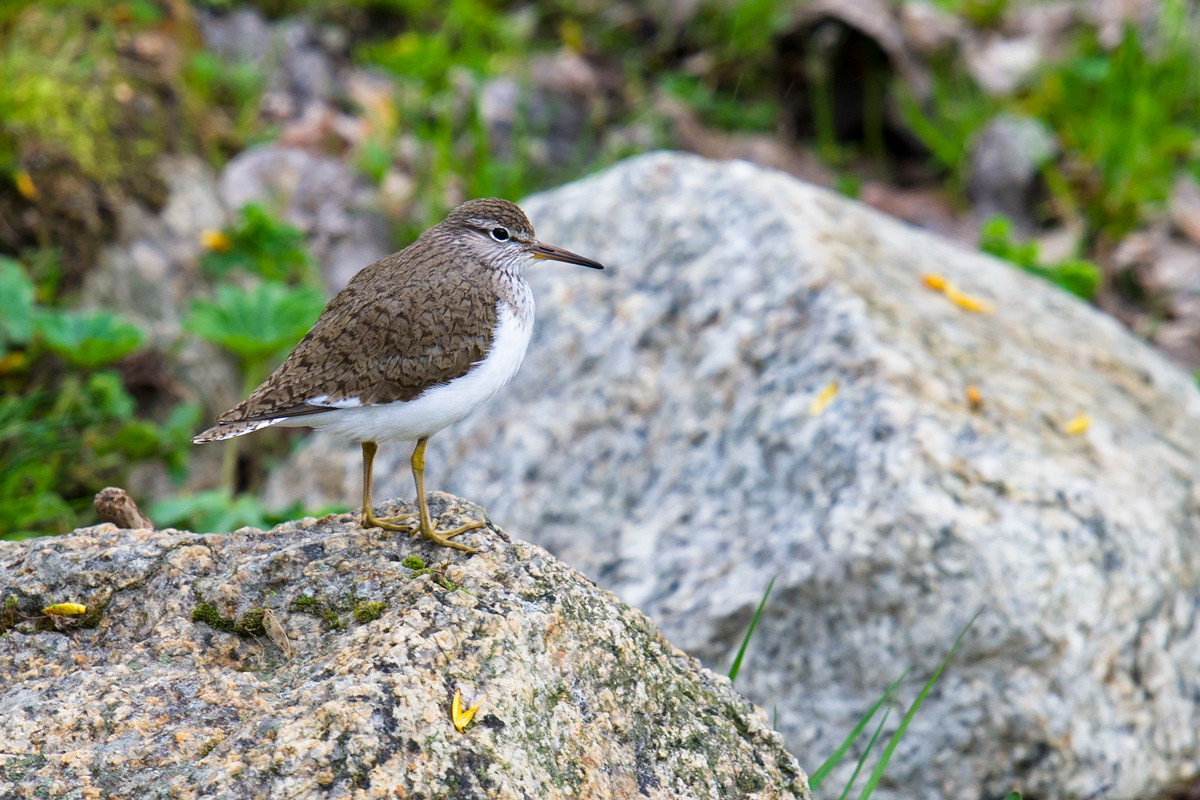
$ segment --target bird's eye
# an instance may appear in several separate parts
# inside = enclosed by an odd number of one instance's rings
[[[502,227],[498,227],[491,230],[490,234],[493,239],[499,242],[507,241],[510,237],[509,231]]]

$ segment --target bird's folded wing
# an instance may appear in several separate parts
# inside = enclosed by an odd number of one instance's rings
[[[459,282],[449,285],[426,281],[416,286],[392,278],[392,285],[382,285],[379,276],[368,273],[372,265],[332,300],[313,327],[276,371],[241,403],[219,417],[218,424],[271,420],[325,412],[334,408],[349,408],[412,400],[426,390],[466,374],[487,356],[498,316],[496,297],[486,283]]]

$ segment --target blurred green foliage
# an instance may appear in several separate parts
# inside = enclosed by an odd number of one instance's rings
[[[981,227],[979,245],[981,250],[1013,263],[1025,271],[1049,281],[1085,300],[1093,299],[1102,273],[1097,265],[1085,259],[1071,258],[1049,265],[1039,263],[1039,247],[1035,241],[1015,242],[1011,221],[1002,215],[991,216]]]
[[[1025,113],[1043,122],[1056,135],[1064,157],[1045,167],[1046,177],[1059,213],[1082,213],[1089,241],[1099,234],[1114,242],[1161,211],[1175,176],[1184,170],[1200,176],[1200,70],[1195,69],[1200,55],[1195,22],[1186,18],[1184,0],[1164,0],[1156,30],[1147,38],[1128,26],[1116,48],[1105,49],[1093,30],[1081,29],[1064,58],[1045,65],[1033,81],[1009,96],[987,96],[968,76],[960,60],[941,60],[936,66],[930,102],[922,108],[903,86],[897,85],[896,92],[905,121],[947,171],[950,188],[960,192],[966,181],[966,156],[973,137],[991,119],[1000,113]]]
[[[244,494],[232,498],[224,488],[190,494],[182,494],[155,502],[149,509],[148,515],[159,527],[204,532],[230,532],[246,526],[266,529],[286,521],[308,516],[320,517],[330,513],[341,513],[346,509],[336,506],[310,512],[297,503],[282,509],[266,510],[256,495]]]
[[[185,326],[189,332],[234,354],[256,382],[263,377],[256,366],[265,362],[282,358],[311,327],[324,307],[324,298],[318,290],[305,287],[293,287],[271,281],[256,281],[247,286],[228,284],[218,286],[214,301],[195,300]]]
[[[109,483],[120,482],[132,464],[153,459],[161,460],[174,477],[182,477],[186,469],[186,448],[201,411],[194,404],[178,404],[162,422],[138,416],[135,401],[112,366],[141,346],[144,336],[138,327],[109,312],[67,310],[37,302],[37,290],[18,262],[0,256],[0,526],[0,537],[15,538],[41,533],[68,530],[89,519],[92,495]]]
[[[1200,154],[1195,145],[1200,132],[1200,71],[1196,67],[1200,51],[1181,23],[1177,29],[1164,19],[1158,32],[1163,41],[1151,50],[1132,28],[1126,30],[1120,44],[1110,52],[1102,49],[1091,32],[1081,35],[1074,56],[1044,74],[1021,103],[1026,111],[1050,124],[1070,156],[1063,176],[1092,228],[1116,240],[1134,228],[1167,198],[1174,175],[1181,169],[1200,169]]]
[[[261,204],[249,203],[240,210],[237,222],[227,230],[213,237],[209,249],[201,259],[201,266],[211,278],[226,278],[231,272],[239,271],[271,281],[286,283],[311,283],[316,280],[317,275],[302,232],[292,226],[276,220]]]

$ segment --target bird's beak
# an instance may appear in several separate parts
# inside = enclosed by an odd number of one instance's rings
[[[604,269],[603,265],[598,262],[570,252],[558,247],[540,242],[535,242],[532,248],[532,253],[534,258],[563,262],[600,270]]]

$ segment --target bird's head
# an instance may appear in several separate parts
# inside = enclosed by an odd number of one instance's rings
[[[448,229],[459,243],[486,264],[494,268],[519,272],[535,260],[553,260],[598,269],[605,268],[598,262],[537,240],[532,225],[525,214],[517,205],[505,200],[494,198],[484,198],[466,202],[454,209],[438,227]]]

